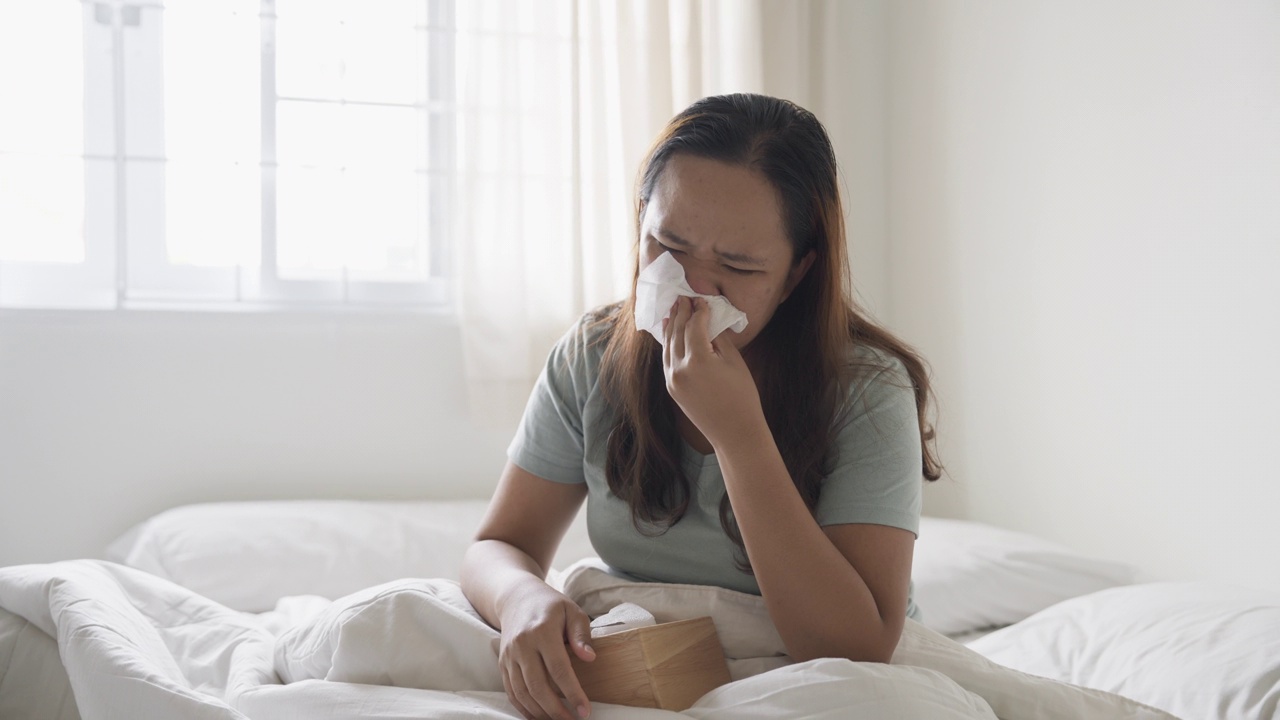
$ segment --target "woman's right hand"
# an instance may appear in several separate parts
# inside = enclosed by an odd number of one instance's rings
[[[529,720],[574,720],[575,716],[566,709],[561,699],[566,699],[579,718],[587,718],[591,706],[570,664],[569,652],[573,652],[583,661],[592,661],[596,655],[590,644],[590,619],[575,602],[541,581],[527,582],[510,594],[500,613],[501,636],[499,662],[505,689],[512,704]]]

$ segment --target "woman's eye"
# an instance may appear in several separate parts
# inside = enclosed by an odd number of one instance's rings
[[[733,266],[725,265],[724,267],[729,270],[735,274],[742,275],[751,275],[755,273],[755,271],[738,268]]]

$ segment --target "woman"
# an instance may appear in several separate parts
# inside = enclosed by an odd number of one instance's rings
[[[925,415],[930,390],[924,365],[910,349],[855,311],[851,298],[835,157],[828,138],[814,115],[786,101],[752,94],[701,99],[671,121],[643,165],[638,187],[636,276],[665,252],[678,261],[693,292],[725,298],[748,317],[746,328],[709,337],[707,301],[681,297],[662,326],[662,342],[635,328],[635,297],[588,314],[557,344],[533,393],[490,510],[463,563],[462,588],[482,616],[501,631],[500,663],[509,700],[528,718],[571,718],[560,697],[583,718],[589,703],[571,669],[568,652],[591,661],[589,619],[574,603],[543,582],[557,546],[585,498],[591,540],[600,557],[620,574],[645,580],[707,584],[760,594],[791,657],[888,662],[910,613],[910,569],[920,510],[920,479],[940,476]]]

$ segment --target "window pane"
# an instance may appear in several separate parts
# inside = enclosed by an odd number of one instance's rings
[[[347,269],[349,279],[425,280],[428,262],[426,242],[426,175],[419,173],[282,167],[278,174],[277,258],[281,277],[292,278],[323,277]]]
[[[343,29],[339,3],[334,0],[277,0],[275,28],[276,46],[276,89],[280,97],[319,99],[341,99],[343,63],[341,48]]]
[[[317,271],[333,271],[341,269],[347,222],[342,191],[342,172],[337,169],[311,168],[294,168],[281,166],[277,174],[277,260],[281,278],[314,277]]]
[[[425,166],[423,148],[426,136],[426,113],[410,108],[346,105],[343,114],[342,142],[346,151],[346,164],[350,166],[385,168],[389,170],[413,170]]]
[[[261,216],[261,190],[260,171],[257,164],[188,162],[170,161],[166,166],[166,229],[168,260],[171,264],[209,266],[257,266],[260,258]]]
[[[424,39],[426,0],[382,0],[378,2],[323,0],[278,0],[276,18],[276,74],[277,92],[281,97],[336,100],[341,99],[383,103],[410,104],[420,102],[425,94],[426,55]]]
[[[282,278],[297,279],[345,277],[351,280],[425,280],[428,272],[427,175],[428,114],[425,105],[427,77],[426,0],[385,0],[375,3],[346,0],[277,0],[276,35],[277,90],[276,121],[276,240],[278,272]]]
[[[0,261],[79,263],[85,260],[84,225],[84,161],[77,157],[0,154]]]
[[[342,109],[340,105],[324,103],[281,101],[277,103],[276,126],[276,159],[281,166],[339,168],[343,165],[345,156],[342,125]]]
[[[164,38],[165,244],[169,263],[181,265],[220,266],[258,263],[260,248],[261,65],[260,60],[261,34],[257,0],[222,0],[214,4],[169,0],[164,11]]]
[[[167,158],[187,160],[198,158],[257,162],[261,152],[261,94],[260,25],[257,0],[220,0],[214,3],[177,2],[171,1],[164,12],[165,114],[165,149]]]
[[[426,113],[412,108],[281,101],[277,110],[277,160],[281,165],[337,168],[354,166],[409,170],[425,166]]]
[[[42,262],[77,263],[84,261],[84,86],[82,12],[79,3],[71,2],[6,3],[4,20],[0,24],[0,116],[0,260]]]
[[[346,99],[386,103],[414,104],[423,101],[426,95],[425,62],[425,29],[415,25],[415,13],[409,12],[399,16],[392,16],[389,12],[379,16],[362,16],[359,20],[347,22],[344,52],[345,57],[344,94]]]
[[[281,277],[305,278],[346,269],[349,279],[425,279],[428,262],[426,220],[427,196],[426,175],[420,170],[425,164],[426,112],[410,108],[281,101],[278,108],[277,259]]]
[[[353,272],[352,279],[384,280],[395,279],[425,280],[427,267],[426,228],[426,199],[425,175],[408,171],[394,172],[368,172],[354,171],[346,174],[346,194],[351,200],[351,231],[347,238],[345,261],[347,268]]]
[[[76,155],[83,154],[84,85],[82,13],[79,2],[46,0],[41,2],[9,2],[4,4],[4,17],[0,24],[0,98],[4,109],[0,113],[0,151]]]

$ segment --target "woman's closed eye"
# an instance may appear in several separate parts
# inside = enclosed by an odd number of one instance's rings
[[[723,268],[735,274],[746,276],[756,274],[760,271],[742,268],[727,264],[722,264]],[[663,243],[658,243],[661,248],[674,256],[686,255],[685,251],[670,246]]]

